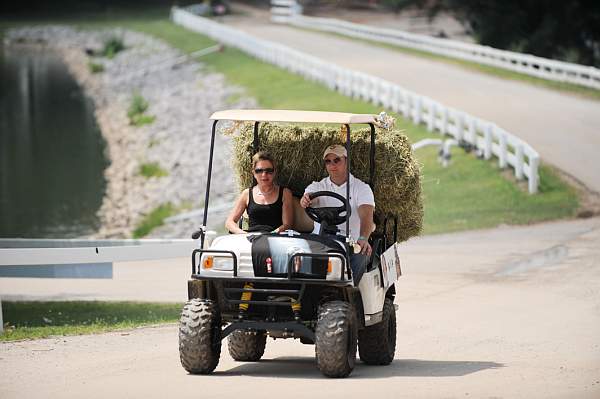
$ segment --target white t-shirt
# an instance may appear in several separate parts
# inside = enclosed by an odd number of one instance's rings
[[[350,173],[350,198],[349,202],[351,210],[351,214],[349,220],[351,237],[356,240],[360,235],[360,218],[358,212],[358,207],[362,205],[370,205],[375,206],[374,197],[373,193],[369,185],[356,178]],[[313,193],[319,191],[329,191],[334,192],[346,198],[346,183],[339,186],[332,182],[329,176],[320,181],[311,183],[305,190],[305,193]],[[338,199],[323,196],[313,200],[311,206],[314,207],[335,207],[343,205]],[[337,226],[342,235],[346,235],[346,224],[345,222]],[[319,233],[320,225],[315,223],[314,233]]]

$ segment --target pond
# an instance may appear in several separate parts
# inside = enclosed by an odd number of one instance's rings
[[[84,93],[57,54],[49,51],[22,45],[0,45],[0,237],[49,238],[68,238],[85,236],[94,232],[99,226],[98,213],[106,186],[103,170],[109,165],[105,152],[106,145],[95,120],[93,103]]]

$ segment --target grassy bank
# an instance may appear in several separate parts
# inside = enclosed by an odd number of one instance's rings
[[[11,302],[3,301],[2,306],[5,328],[5,332],[0,335],[0,341],[10,341],[26,339],[36,339],[64,335],[75,335],[97,333],[157,324],[177,322],[182,308],[182,304],[170,304],[123,302],[84,302],[80,301],[66,302]]]
[[[417,156],[422,164],[423,184],[425,200],[425,233],[437,233],[469,229],[491,227],[501,224],[523,224],[573,216],[578,206],[578,200],[574,191],[559,179],[551,169],[542,165],[540,173],[541,182],[539,195],[529,195],[524,187],[513,180],[512,173],[499,171],[495,162],[482,161],[453,147],[451,167],[442,168],[437,161],[437,154],[434,148],[418,149]],[[260,106],[265,108],[323,110],[363,113],[379,113],[381,108],[343,96],[320,85],[309,82],[297,76],[256,60],[235,49],[227,48],[223,52],[213,53],[198,59],[211,69],[224,74],[229,82],[243,88],[247,95],[256,98]],[[119,14],[118,18],[87,18],[85,23],[72,19],[66,21],[87,28],[102,28],[112,26],[120,26],[140,31],[162,39],[184,52],[189,53],[215,44],[211,39],[184,29],[169,22],[167,10],[162,14],[152,10],[142,14]],[[423,126],[415,126],[398,116],[397,122],[413,142],[426,137],[441,137],[437,134],[429,133]]]

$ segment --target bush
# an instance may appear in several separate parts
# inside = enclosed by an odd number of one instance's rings
[[[141,164],[139,170],[139,174],[143,176],[148,178],[155,177],[163,177],[168,175],[168,172],[161,168],[161,166],[156,162],[147,163]]]
[[[142,114],[137,114],[130,118],[130,124],[134,126],[140,126],[153,123],[154,122],[156,118],[155,116]]]
[[[128,109],[127,115],[129,119],[130,125],[139,126],[147,124],[153,123],[155,119],[155,116],[147,115],[143,113],[148,109],[149,105],[147,101],[139,94],[134,94],[130,105]]]
[[[104,71],[104,67],[102,64],[91,62],[89,62],[88,65],[90,72],[94,74],[103,72]]]
[[[138,94],[134,94],[133,98],[132,96],[132,101],[129,108],[128,109],[128,117],[132,118],[134,115],[138,114],[142,114],[148,109],[149,105],[147,101],[140,95]]]
[[[110,59],[114,58],[117,53],[124,50],[125,46],[122,39],[113,36],[106,41],[103,48],[101,52],[102,55]]]

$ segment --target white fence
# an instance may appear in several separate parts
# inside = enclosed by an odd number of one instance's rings
[[[403,31],[353,23],[336,19],[309,17],[297,14],[291,14],[289,18],[277,22],[287,23],[300,27],[335,33],[352,37],[386,43],[459,59],[471,61],[550,80],[575,84],[600,90],[600,69],[594,67],[553,60],[531,55],[496,49],[491,47],[466,43],[411,33]]]
[[[33,269],[42,266],[49,266],[54,267],[69,266],[66,271],[55,277],[68,278],[84,277],[89,278],[105,278],[105,270],[99,270],[108,264],[112,268],[112,262],[122,262],[190,257],[190,267],[192,251],[200,246],[199,240],[186,239],[164,240],[157,239],[133,240],[84,240],[80,239],[68,240],[42,239],[0,239],[0,272],[4,268],[19,269],[18,277],[39,277]],[[3,333],[2,301],[0,296],[0,333]],[[80,272],[85,269],[96,269],[97,273]],[[215,232],[209,232],[210,238],[214,237]]]
[[[537,193],[538,177],[539,155],[530,145],[492,123],[475,117],[437,102],[432,99],[407,90],[395,84],[367,74],[347,69],[279,44],[257,38],[243,32],[205,18],[194,15],[180,8],[172,8],[171,18],[177,24],[210,37],[215,40],[239,49],[259,59],[324,85],[345,95],[370,102],[401,114],[416,124],[425,124],[430,132],[437,131],[443,135],[449,135],[460,141],[467,142],[477,149],[485,159],[497,156],[500,168],[513,167],[517,179],[528,179],[528,188],[530,193]]]
[[[302,7],[298,4],[296,0],[271,0],[271,21],[277,23],[288,23],[293,16],[297,15],[302,13]]]
[[[92,264],[149,260],[166,259],[191,256],[192,251],[200,245],[198,240],[186,239],[175,239],[171,240],[155,239],[131,240],[65,240],[43,239],[36,240],[26,239],[1,239],[2,246],[0,250],[0,267],[9,266],[55,265],[76,264]]]

